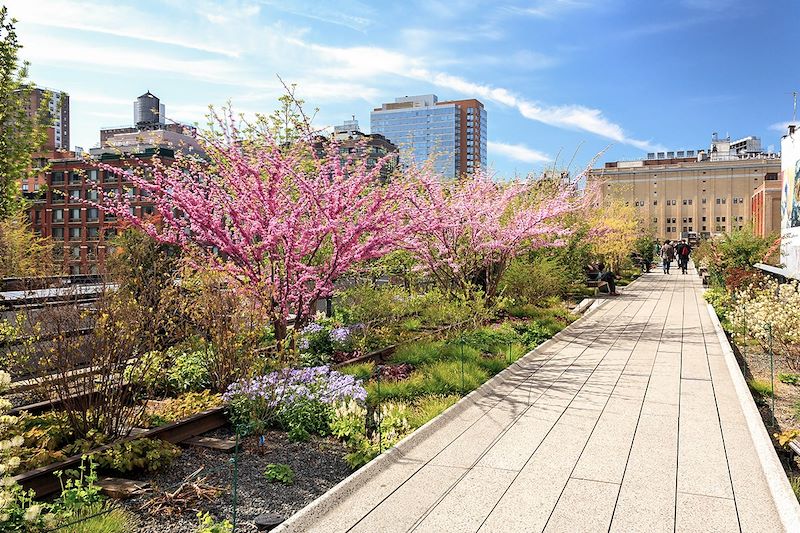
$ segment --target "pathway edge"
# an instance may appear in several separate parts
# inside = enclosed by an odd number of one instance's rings
[[[311,529],[316,519],[324,515],[340,501],[344,499],[362,485],[364,478],[369,479],[403,459],[406,451],[428,436],[476,402],[478,398],[485,396],[488,390],[509,378],[522,361],[540,352],[561,339],[568,331],[572,325],[580,322],[603,306],[610,299],[599,299],[582,315],[561,331],[529,352],[499,373],[471,392],[437,416],[401,440],[396,445],[353,473],[293,515],[272,531],[274,532],[305,531]]]
[[[786,531],[800,531],[800,505],[792,490],[785,472],[775,451],[774,446],[750,392],[727,337],[721,326],[719,319],[712,305],[707,303],[707,309],[722,349],[725,359],[727,368],[743,413],[757,454],[780,519]]]

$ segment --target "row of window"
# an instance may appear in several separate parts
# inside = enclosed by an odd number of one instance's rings
[[[677,200],[673,199],[666,199],[664,205],[671,206],[677,206]],[[716,205],[726,205],[728,199],[724,198],[716,198]],[[735,197],[733,200],[733,204],[739,204],[744,205],[744,199],[740,197]],[[693,205],[693,199],[682,199],[682,205],[687,206]],[[635,207],[643,207],[647,205],[646,201],[642,200],[635,201]],[[701,198],[701,204],[707,204],[707,198]],[[658,206],[658,200],[653,200],[653,206]]]
[[[82,241],[84,227],[74,227],[68,228],[68,232],[65,234],[65,228],[61,227],[52,227],[52,239],[56,241],[64,241],[66,235],[69,241]],[[86,227],[86,239],[90,241],[99,241],[101,233],[99,226]],[[116,228],[105,228],[102,233],[105,241],[116,235]]]

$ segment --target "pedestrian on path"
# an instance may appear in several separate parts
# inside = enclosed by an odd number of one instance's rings
[[[675,252],[677,256],[678,263],[681,269],[683,275],[688,272],[688,263],[692,249],[685,239],[682,239],[680,243],[677,244],[675,248]]]
[[[671,263],[675,256],[675,249],[668,239],[661,248],[660,256],[661,255],[664,274],[669,274]]]

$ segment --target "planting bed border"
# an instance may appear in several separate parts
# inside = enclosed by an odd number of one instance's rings
[[[493,386],[501,383],[510,378],[521,361],[532,354],[545,349],[562,338],[567,327],[526,354],[464,397],[440,414],[401,440],[392,447],[349,476],[280,525],[274,532],[304,531],[312,529],[316,519],[330,511],[337,503],[362,486],[365,479],[371,478],[395,464],[402,461],[407,451],[435,432],[443,425],[479,400]],[[572,325],[592,314],[610,300],[605,298],[596,300],[585,313],[572,323]]]
[[[729,340],[722,327],[716,312],[711,304],[707,304],[707,309],[719,341],[730,377],[743,414],[770,492],[780,519],[786,531],[800,531],[800,504],[795,496],[768,432],[739,366]]]
[[[83,456],[105,451],[117,444],[145,438],[158,439],[172,443],[178,443],[190,438],[224,426],[228,424],[224,406],[201,412],[182,420],[119,439],[113,443],[99,447],[83,454],[76,455],[59,462],[48,465],[16,475],[13,479],[25,489],[33,489],[37,497],[42,497],[60,491],[60,483],[54,472],[77,468],[81,463]]]

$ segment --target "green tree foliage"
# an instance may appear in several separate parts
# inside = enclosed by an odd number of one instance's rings
[[[4,219],[0,219],[0,277],[33,277],[54,274],[56,270],[53,259],[53,243],[50,239],[37,236],[30,226],[26,212],[17,212]]]
[[[10,18],[6,6],[0,6],[0,219],[22,209],[23,204],[20,192],[19,180],[35,175],[39,170],[32,165],[32,154],[41,148],[46,140],[47,133],[46,129],[51,120],[47,111],[46,98],[41,108],[33,115],[28,112],[33,86],[28,78],[28,63],[19,61],[18,52],[22,46],[18,42],[15,27],[16,19]]]

